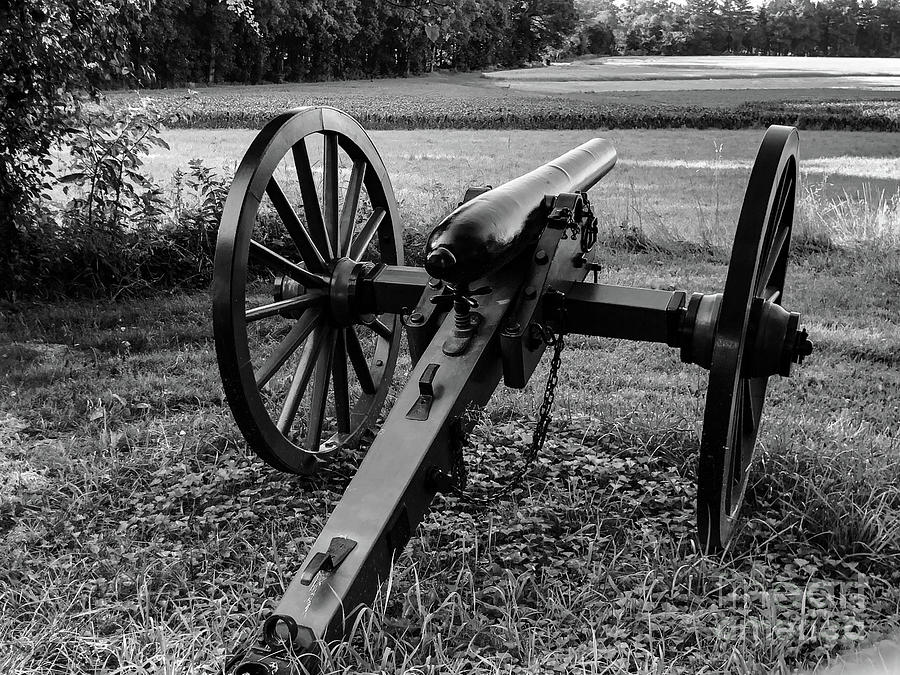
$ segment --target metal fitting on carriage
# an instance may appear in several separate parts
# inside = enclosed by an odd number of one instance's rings
[[[680,357],[682,362],[696,364],[709,370],[711,364],[713,348],[722,300],[722,294],[707,294],[693,293],[683,316],[679,330],[680,344]]]
[[[317,574],[322,573],[330,573],[339,567],[353,549],[357,546],[357,541],[344,537],[333,537],[326,551],[316,553],[301,573],[300,583],[306,586],[310,585]]]

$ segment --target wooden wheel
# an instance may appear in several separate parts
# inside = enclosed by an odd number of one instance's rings
[[[727,544],[744,497],[765,397],[769,374],[779,366],[760,363],[765,359],[779,361],[782,357],[781,344],[760,332],[761,316],[787,316],[772,306],[782,304],[788,252],[793,220],[798,168],[798,133],[793,127],[773,126],[766,132],[752,169],[738,224],[726,281],[713,338],[708,389],[698,468],[698,533],[701,546],[707,551],[718,550]],[[790,333],[792,340],[799,315],[795,315]],[[765,341],[775,342],[774,348]]]
[[[397,205],[383,162],[362,127],[348,115],[331,108],[302,108],[281,115],[268,124],[253,141],[237,171],[225,204],[217,241],[213,287],[213,317],[217,359],[227,399],[239,428],[253,450],[272,467],[294,473],[309,473],[339,449],[353,445],[376,418],[385,400],[397,359],[400,337],[399,316],[358,314],[348,300],[351,288],[368,263],[403,264],[402,241]]]

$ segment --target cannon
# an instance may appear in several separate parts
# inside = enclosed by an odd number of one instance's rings
[[[286,112],[273,120],[256,136],[239,166],[225,204],[216,249],[212,295],[216,353],[226,397],[245,442],[270,466],[287,473],[311,474],[357,444],[379,419],[398,359],[402,332],[406,333],[412,369],[344,493],[276,609],[262,625],[258,642],[227,664],[230,671],[244,675],[291,672],[290,657],[313,669],[317,645],[346,636],[357,610],[369,603],[438,493],[461,492],[465,476],[463,443],[472,406],[484,406],[501,380],[507,387],[524,388],[548,346],[552,348],[551,372],[533,441],[523,454],[533,460],[546,435],[558,365],[567,333],[662,343],[679,350],[681,359],[710,371],[697,469],[697,539],[704,552],[718,551],[729,542],[744,496],[769,378],[785,375],[813,349],[798,314],[782,308],[798,174],[798,134],[795,128],[774,125],[766,131],[750,174],[722,293],[706,294],[623,287],[587,281],[597,264],[597,219],[586,192],[615,167],[616,152],[610,141],[593,139],[505,185],[469,188],[458,208],[438,223],[426,239],[424,268],[405,266],[398,207],[385,166],[370,138],[353,118],[331,107],[309,107]]]

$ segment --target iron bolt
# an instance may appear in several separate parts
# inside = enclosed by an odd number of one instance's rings
[[[534,286],[526,286],[524,293],[524,297],[529,300],[535,298],[537,293]]]
[[[509,321],[504,328],[503,333],[507,335],[513,336],[518,335],[521,330],[520,324],[516,321]]]
[[[798,364],[802,364],[804,358],[812,353],[813,349],[813,344],[808,338],[808,333],[804,327],[797,335],[794,347],[792,360]]]
[[[423,314],[418,311],[414,311],[409,317],[409,323],[416,324],[423,324],[425,319]]]
[[[377,367],[382,367],[384,362],[381,359],[377,359],[374,363],[374,365]]]
[[[545,250],[542,249],[537,251],[535,255],[535,261],[539,264],[545,264],[548,260],[548,256]]]
[[[433,278],[430,278],[428,283],[430,287],[436,289],[441,287],[442,283],[441,279],[432,277]]]

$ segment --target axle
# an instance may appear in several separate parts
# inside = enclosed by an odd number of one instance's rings
[[[713,340],[720,310],[721,294],[688,294],[684,291],[668,291],[582,282],[575,282],[565,294],[566,322],[565,331],[573,334],[660,343],[679,349],[682,361],[709,368]],[[340,261],[335,266],[332,285],[332,305],[340,309],[340,313],[402,313],[411,316],[406,329],[413,331],[425,325],[424,316],[434,314],[432,296],[439,295],[444,284],[421,268],[398,266],[374,267]],[[789,375],[791,364],[800,361],[811,352],[812,346],[805,332],[799,329],[799,314],[785,310],[773,300],[757,301],[751,308],[754,340],[748,374],[755,376]],[[299,292],[297,284],[281,283],[276,298],[282,301]],[[431,290],[425,307],[416,308],[426,289]]]
[[[722,294],[692,294],[688,301],[685,291],[666,291],[577,282],[566,296],[566,331],[576,334],[662,343],[679,349],[682,361],[710,369],[713,342],[720,313]],[[812,347],[805,330],[799,330],[799,313],[787,311],[773,301],[758,299],[751,307],[751,335],[753,339],[747,371],[747,376],[764,377],[775,375],[789,376],[791,364],[800,362],[811,353]]]
[[[711,352],[722,299],[722,293],[688,294],[684,291],[668,291],[582,282],[575,282],[565,296],[566,320],[565,331],[569,333],[644,342],[657,342],[679,349],[682,361],[709,369]],[[384,312],[411,315],[406,329],[414,331],[425,324],[424,316],[433,314],[434,308],[427,304],[419,310],[415,309],[426,288],[438,295],[444,284],[419,267],[345,265],[339,262],[335,267],[332,304],[342,307],[350,303],[356,312],[378,314]],[[799,362],[813,350],[805,331],[799,329],[799,314],[785,310],[772,299],[753,303],[751,321],[756,327],[748,373],[754,376],[789,375],[791,364]],[[296,283],[283,282],[278,288],[276,300],[285,300],[298,292]],[[342,271],[351,280],[342,282],[338,273]]]

